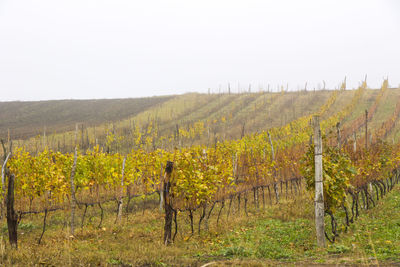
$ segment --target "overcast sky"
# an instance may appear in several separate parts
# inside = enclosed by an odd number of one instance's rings
[[[272,1],[262,0],[77,0],[0,0],[0,100],[16,100],[113,98],[176,94],[195,91],[200,92],[217,91],[220,86],[224,90],[229,82],[235,92],[238,86],[246,89],[251,82],[253,90],[258,90],[259,86],[275,88],[279,85],[289,85],[289,89],[303,88],[306,81],[310,90],[325,81],[328,87],[335,88],[346,75],[349,87],[356,87],[367,73],[370,87],[378,87],[384,76],[389,76],[390,84],[397,87],[400,83],[400,0],[276,0]]]

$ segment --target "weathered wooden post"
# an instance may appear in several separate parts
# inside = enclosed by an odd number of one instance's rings
[[[123,200],[124,176],[125,171],[126,157],[124,157],[122,165],[122,169],[121,180],[118,204],[117,222],[119,222],[121,221],[123,204]]]
[[[279,203],[279,193],[277,183],[277,177],[276,170],[275,166],[273,167],[274,173],[274,190],[276,198],[276,203]],[[275,160],[275,154],[273,145],[271,136],[269,132],[267,132],[269,140],[269,141],[271,148],[271,160],[274,164]]]
[[[180,137],[179,130],[179,126],[180,125],[176,124],[176,129],[175,136],[176,146],[179,146],[180,148]]]
[[[8,160],[10,158],[11,154],[10,151],[6,157],[6,153],[7,153],[5,148],[4,143],[3,144],[4,154],[4,162],[1,169],[1,186],[3,201],[1,201],[0,206],[0,219],[2,219],[4,214],[5,200],[6,200],[5,195],[6,186],[5,179],[5,173]],[[2,143],[3,141],[2,139]]]
[[[3,148],[4,156],[4,162],[2,166],[1,173],[1,178],[3,193],[3,201],[5,201],[1,203],[1,219],[3,216],[3,206],[5,203],[6,209],[6,214],[7,224],[9,236],[9,241],[12,247],[17,248],[17,243],[18,235],[17,237],[18,220],[18,216],[14,209],[14,190],[15,178],[14,174],[10,173],[7,167],[7,163],[10,158],[12,154],[12,142],[8,136],[9,150],[8,154],[3,139],[1,142]],[[8,177],[7,195],[4,194],[6,187],[6,177]]]
[[[340,123],[339,121],[336,125],[337,131],[337,143],[339,151],[341,150],[341,134],[340,127]]]
[[[46,138],[46,126],[44,126],[43,137],[43,146],[42,150],[44,150],[45,149],[47,145]]]
[[[353,135],[354,142],[353,145],[353,152],[356,153],[357,151],[357,139],[356,132],[354,132]]]
[[[7,210],[7,223],[9,235],[9,241],[11,245],[11,246],[16,248],[18,247],[17,242],[18,217],[14,209],[14,184],[15,178],[14,174],[8,174],[9,181],[8,182],[8,186],[6,202]]]
[[[245,134],[245,126],[246,122],[243,122],[241,133],[241,138],[239,139],[243,139],[243,138]]]
[[[78,124],[76,124],[75,135],[75,147],[73,164],[71,172],[70,180],[71,192],[71,228],[70,230],[71,236],[74,236],[74,227],[75,213],[76,203],[75,190],[75,186],[74,182],[76,169],[77,159],[77,140]]]
[[[368,147],[368,110],[365,110],[365,148],[367,151]]]
[[[81,128],[81,150],[85,151],[84,135],[84,126],[82,123]]]
[[[158,188],[159,190],[159,211],[161,212],[163,211],[164,203],[163,186],[163,182],[162,184],[163,178],[163,165],[161,162],[160,167],[160,187]]]
[[[17,239],[18,217],[14,209],[14,190],[15,178],[14,174],[10,173],[7,167],[7,163],[12,154],[12,142],[9,141],[10,145],[9,151],[8,155],[4,143],[2,139],[1,141],[3,147],[4,155],[4,161],[1,172],[1,178],[3,193],[3,197],[4,199],[5,183],[6,185],[5,177],[8,177],[7,195],[5,196],[4,203],[6,206],[6,212],[7,224],[9,236],[9,241],[12,247],[17,248]],[[1,211],[3,214],[3,203],[1,203]],[[1,213],[1,218],[3,215]]]
[[[313,117],[314,121],[314,146],[315,168],[315,218],[317,241],[317,245],[320,247],[325,247],[326,243],[325,242],[325,237],[324,214],[324,207],[323,184],[323,175],[322,152],[322,140],[320,126],[319,117],[320,116],[316,115]]]
[[[173,215],[174,211],[172,205],[172,198],[171,189],[172,185],[171,180],[171,176],[173,169],[173,162],[169,161],[167,161],[163,185],[163,190],[164,206],[165,214],[164,235],[164,244],[167,245],[171,243],[172,241],[171,236],[172,238],[172,225]]]
[[[1,173],[1,184],[3,191],[2,190],[3,194],[3,200],[5,195],[5,192],[4,194],[5,190],[5,172],[7,163],[11,155],[10,151],[6,156],[6,150],[4,150],[4,155],[5,157],[4,162],[2,166]]]

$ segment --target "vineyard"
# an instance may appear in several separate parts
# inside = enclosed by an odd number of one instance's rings
[[[10,244],[14,247],[21,247],[18,241],[18,225],[32,221],[41,221],[41,234],[34,237],[38,245],[46,241],[46,229],[59,226],[74,239],[86,227],[103,228],[108,217],[116,225],[125,225],[130,215],[140,216],[157,213],[163,225],[163,235],[158,236],[162,243],[171,247],[207,232],[230,218],[242,216],[248,218],[280,205],[290,205],[298,199],[311,202],[310,197],[315,187],[315,145],[313,141],[317,118],[322,136],[323,158],[323,184],[326,227],[325,236],[332,245],[356,223],[360,215],[375,207],[382,198],[395,187],[400,178],[400,147],[396,141],[396,124],[400,114],[400,101],[397,96],[390,111],[384,105],[395,94],[385,79],[380,90],[370,91],[365,81],[355,91],[335,90],[322,97],[322,92],[316,92],[313,101],[324,101],[316,108],[307,110],[300,116],[286,117],[282,123],[260,132],[258,108],[264,110],[274,102],[286,97],[285,93],[242,95],[236,106],[226,105],[232,96],[226,94],[209,104],[225,106],[226,110],[217,108],[205,121],[202,114],[211,111],[201,108],[203,98],[199,101],[199,105],[183,127],[173,122],[159,123],[164,120],[162,113],[154,120],[147,119],[145,127],[141,127],[137,118],[135,126],[131,121],[120,122],[120,126],[128,123],[129,132],[121,126],[120,131],[105,130],[102,143],[95,129],[80,129],[77,125],[75,131],[68,133],[70,147],[65,147],[65,135],[54,134],[41,151],[35,141],[39,138],[15,142],[3,142],[3,155],[1,207],[2,220],[7,217]],[[232,126],[236,135],[223,136]],[[245,114],[253,114],[254,120],[247,123]],[[256,130],[251,133],[245,131],[251,125]],[[293,98],[289,97],[284,101],[288,107]],[[245,112],[238,112],[241,105],[245,106]],[[64,145],[62,150],[59,143],[64,137]],[[52,214],[60,220],[50,220]],[[367,102],[363,111],[358,109]],[[138,116],[147,117],[146,112]],[[234,118],[243,123],[236,123]]]

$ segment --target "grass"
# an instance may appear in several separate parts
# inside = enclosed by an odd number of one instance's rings
[[[6,228],[3,220],[0,242],[0,263],[6,266],[30,266],[34,265],[55,266],[65,265],[80,266],[200,266],[208,262],[215,262],[217,266],[232,265],[258,266],[328,264],[340,263],[357,264],[392,264],[400,262],[400,191],[398,186],[371,210],[363,211],[355,224],[352,224],[347,233],[342,233],[335,244],[329,244],[325,250],[316,247],[313,220],[312,199],[306,193],[277,205],[269,206],[263,211],[257,211],[249,206],[249,216],[244,215],[243,208],[239,214],[237,209],[233,209],[229,218],[224,210],[217,226],[215,212],[209,223],[209,232],[202,229],[201,233],[191,236],[188,221],[187,214],[180,212],[178,225],[180,230],[174,244],[167,247],[162,244],[163,216],[157,209],[139,210],[124,216],[121,224],[115,224],[114,204],[105,207],[107,215],[102,226],[98,229],[99,211],[94,208],[89,208],[84,227],[77,225],[75,238],[70,237],[68,227],[63,228],[64,212],[53,213],[49,218],[49,224],[41,245],[36,244],[42,229],[42,218],[38,216],[27,217],[22,220],[19,229],[19,250],[13,250],[8,246]],[[77,215],[79,223],[82,211]],[[194,214],[197,222],[199,214]]]
[[[8,130],[10,128],[10,134],[12,139],[25,139],[39,134],[43,134],[44,127],[46,127],[47,136],[55,132],[72,131],[75,127],[75,123],[82,123],[87,126],[96,125],[129,117],[134,116],[148,109],[152,109],[174,97],[172,95],[167,97],[156,97],[129,99],[112,99],[90,100],[62,100],[42,101],[30,102],[32,101],[22,102],[18,101],[10,102],[0,102],[0,137],[7,140]]]
[[[253,257],[263,259],[267,259],[295,261],[304,255],[304,252],[308,251],[314,247],[313,242],[309,240],[312,230],[309,226],[309,221],[302,219],[298,219],[293,221],[285,222],[275,219],[266,219],[264,220],[258,220],[253,224],[249,224],[239,229],[232,230],[221,244],[221,248],[216,252],[220,255],[230,257]]]
[[[384,200],[379,202],[376,207],[371,210],[366,211],[364,215],[360,217],[355,226],[350,229],[349,233],[341,238],[340,243],[350,248],[352,253],[365,256],[368,259],[375,259],[378,261],[400,261],[400,216],[399,212],[400,206],[400,191],[397,187],[393,192],[388,195]]]
[[[378,106],[375,114],[372,119],[370,123],[370,127],[373,129],[376,129],[380,127],[387,119],[391,117],[395,109],[398,100],[397,91],[392,89],[388,89],[383,96]]]
[[[325,119],[330,117],[334,115],[339,111],[350,104],[353,98],[356,91],[357,90],[347,90],[339,93],[336,100],[332,105],[330,109],[329,108],[324,116]]]
[[[297,216],[293,216],[289,221],[271,218],[260,219],[235,229],[225,238],[218,252],[221,255],[233,258],[242,258],[276,260],[280,263],[285,262],[294,262],[298,264],[335,263],[363,264],[367,265],[374,264],[392,264],[400,262],[400,189],[396,188],[372,209],[367,211],[363,211],[358,220],[352,225],[347,233],[342,233],[338,240],[333,244],[328,244],[326,249],[321,250],[316,247],[314,240],[314,230],[310,219],[306,219],[307,209],[303,209]]]
[[[355,107],[354,111],[345,119],[345,123],[351,123],[351,122],[364,114],[365,110],[368,110],[374,103],[377,96],[379,95],[380,91],[378,90],[366,90],[363,94],[360,100]]]

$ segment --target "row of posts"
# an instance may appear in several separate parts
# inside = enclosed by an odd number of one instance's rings
[[[317,239],[317,244],[320,248],[326,246],[325,236],[324,215],[323,173],[322,154],[322,139],[320,125],[320,117],[316,114],[313,118],[314,136],[315,177],[315,223]],[[171,231],[174,212],[171,191],[172,184],[170,179],[173,168],[173,162],[168,161],[165,170],[162,192],[162,198],[164,201],[165,219],[164,230],[164,243],[168,244],[172,242],[171,237]],[[6,175],[7,167],[3,166],[1,175],[2,181],[1,180],[3,187],[5,183],[5,175],[9,176],[9,182],[6,200],[7,212],[7,220],[9,231],[10,242],[16,246],[17,246],[17,238],[16,234],[17,218],[13,207],[14,199],[13,189],[14,183],[14,176],[11,174]],[[77,147],[75,146],[74,160],[72,168],[70,180],[71,184],[71,235],[74,235],[74,222],[76,203],[74,179],[76,167],[77,153]],[[118,218],[119,219],[121,215],[122,203],[122,191],[119,205]],[[365,113],[366,118],[365,125],[366,137],[367,135],[368,110]],[[4,149],[5,154],[4,165],[6,164],[11,152],[7,154]],[[75,145],[77,141],[77,136],[78,128],[76,125],[75,138]],[[123,164],[123,168],[122,172],[124,172],[125,162],[125,158]],[[121,189],[123,185],[123,177],[121,180]],[[338,129],[338,139],[340,139],[340,133]],[[272,146],[271,138],[269,134],[269,138]],[[274,153],[272,149],[272,157],[274,157]],[[366,139],[366,149],[367,147],[367,137]],[[340,140],[338,145],[340,146]]]

